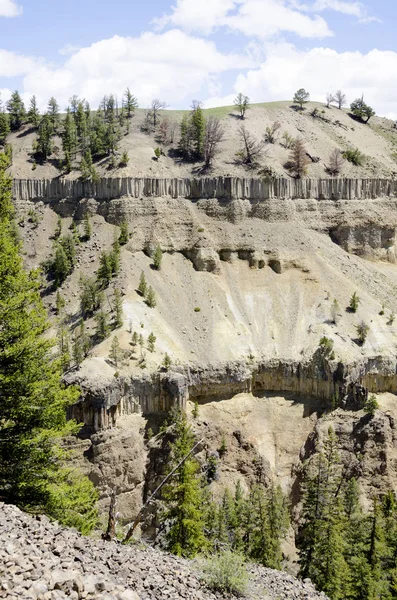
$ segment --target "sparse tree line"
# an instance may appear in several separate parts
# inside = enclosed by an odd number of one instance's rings
[[[119,145],[123,136],[129,133],[131,120],[138,107],[137,99],[128,88],[123,95],[120,107],[116,97],[112,94],[103,97],[97,110],[92,111],[88,102],[75,96],[71,98],[66,109],[66,115],[62,115],[56,99],[50,98],[46,112],[41,115],[34,95],[27,110],[19,93],[15,91],[5,105],[0,102],[0,145],[5,145],[9,131],[18,131],[24,124],[28,124],[37,131],[32,150],[33,168],[54,156],[54,163],[65,174],[77,168],[83,181],[98,179],[96,163],[105,161],[108,168],[126,167],[130,161],[127,151],[119,153]],[[164,153],[163,147],[176,144],[181,159],[188,161],[203,161],[203,169],[209,169],[218,153],[225,134],[224,126],[218,117],[205,115],[201,102],[193,101],[190,113],[185,113],[179,123],[162,112],[168,106],[159,99],[154,99],[145,114],[142,130],[154,134],[160,146],[154,149],[155,160],[159,160]],[[260,158],[266,155],[266,145],[277,143],[281,127],[279,121],[266,128],[263,138],[259,140],[242,124],[238,132],[241,146],[236,155],[236,160],[250,168],[258,168]],[[317,162],[316,157],[309,157],[301,139],[294,140],[285,130],[280,143],[292,151],[290,159],[286,164],[292,175],[299,177],[305,175],[310,160]],[[326,170],[332,176],[340,174],[345,159],[356,165],[361,165],[364,157],[356,148],[343,152],[336,149],[330,155]],[[375,113],[362,96],[350,104],[351,115],[366,124]],[[251,106],[249,97],[239,92],[234,101],[234,107],[243,122]],[[334,94],[327,94],[325,104],[328,109],[333,103],[340,109],[346,106],[346,95],[340,89]],[[306,103],[310,100],[310,93],[301,87],[294,95],[293,104],[299,111],[303,111]],[[314,117],[329,121],[316,107],[310,114]],[[59,148],[55,143],[60,137],[64,159],[59,159]],[[12,159],[12,146],[7,144],[7,150]],[[271,170],[265,168],[264,175],[272,175]]]

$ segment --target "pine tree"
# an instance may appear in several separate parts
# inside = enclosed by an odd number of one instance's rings
[[[160,270],[161,266],[162,258],[162,253],[161,248],[158,244],[153,255],[153,265],[156,270]]]
[[[112,341],[110,350],[109,355],[109,357],[116,367],[117,368],[121,359],[121,350],[119,340],[117,336],[115,336]]]
[[[165,510],[161,517],[161,523],[167,524],[165,537],[168,550],[174,554],[190,558],[203,551],[207,545],[204,528],[203,494],[199,463],[191,455],[182,465],[164,488],[163,495]],[[174,427],[175,440],[171,446],[170,458],[168,466],[170,471],[193,449],[194,439],[191,429],[187,423],[186,414],[182,412],[177,414]]]
[[[148,337],[148,348],[150,352],[154,352],[155,348],[156,337],[153,332],[151,332]]]
[[[98,281],[103,287],[107,287],[111,281],[113,272],[112,269],[112,263],[111,258],[109,254],[103,251],[100,256],[100,265],[97,273],[97,277]]]
[[[51,97],[48,103],[47,110],[47,115],[48,115],[54,132],[57,132],[59,126],[60,120],[60,111],[59,106],[55,98]]]
[[[92,232],[92,228],[90,218],[88,213],[86,213],[84,217],[84,241],[87,241],[91,239]]]
[[[349,308],[351,312],[355,313],[357,312],[360,301],[360,299],[356,292],[354,292],[351,297],[350,300],[349,304]]]
[[[12,94],[10,99],[7,103],[6,107],[9,114],[10,124],[11,130],[16,131],[20,129],[23,123],[26,116],[26,110],[24,104],[20,95],[18,91],[14,91]]]
[[[127,221],[123,221],[120,225],[120,234],[118,240],[120,245],[126,245],[129,239],[128,224],[128,222]]]
[[[121,261],[120,246],[119,242],[118,237],[116,237],[112,245],[112,249],[110,255],[110,260],[112,269],[112,273],[115,277],[119,274],[121,267]]]
[[[36,96],[34,95],[33,95],[30,100],[29,109],[27,115],[27,120],[34,128],[38,128],[40,120],[40,113],[37,104]]]
[[[135,331],[134,330],[132,337],[132,344],[133,346],[137,346],[139,341],[139,337],[137,332]]]
[[[63,151],[71,157],[76,158],[78,140],[77,135],[77,130],[74,118],[71,114],[68,108],[65,119],[64,126],[64,130],[62,134],[62,141]]]
[[[343,533],[345,525],[342,500],[340,493],[342,479],[340,459],[337,448],[337,437],[330,427],[322,451],[315,456],[306,468],[305,476],[303,482],[303,504],[302,525],[300,535],[300,553],[301,573],[302,577],[310,577],[319,588],[329,594],[333,600],[344,600],[349,576],[348,564],[345,559],[346,546]]]
[[[63,285],[62,284],[70,273],[72,269],[72,266],[63,246],[62,244],[57,244],[54,258],[51,269],[53,275],[54,277],[56,287]]]
[[[105,311],[101,309],[97,314],[95,318],[97,325],[96,334],[99,341],[102,341],[108,337],[109,333],[109,328],[108,319],[107,315]]]
[[[59,315],[61,314],[65,306],[65,300],[63,296],[61,294],[59,290],[57,290],[56,299],[56,314]]]
[[[241,119],[244,119],[246,111],[250,108],[250,102],[248,96],[244,95],[240,92],[235,99],[234,101],[234,105],[235,105],[239,113]]]
[[[144,298],[146,296],[147,288],[147,284],[145,275],[143,271],[142,270],[138,287],[138,290]]]
[[[81,475],[72,478],[70,469],[65,467],[66,451],[62,446],[62,438],[78,431],[79,425],[66,419],[66,409],[80,397],[77,388],[62,386],[59,362],[52,359],[53,341],[43,335],[49,327],[39,292],[38,273],[25,273],[14,234],[14,227],[12,222],[11,181],[5,174],[6,160],[0,154],[0,395],[0,496],[7,502],[13,503],[23,508],[45,512],[63,522],[83,529],[85,519],[88,531],[95,523],[97,495],[91,483]],[[68,511],[62,511],[67,501]],[[61,494],[64,501],[57,502]]]
[[[139,105],[137,100],[136,98],[131,92],[129,88],[128,87],[124,93],[122,105],[123,109],[125,112],[128,119],[132,118],[133,117],[135,112]]]
[[[81,291],[80,296],[80,306],[83,317],[84,318],[91,316],[95,311],[99,309],[101,304],[99,290],[99,286],[98,281],[94,278],[87,278],[81,277],[79,283]]]
[[[293,98],[293,103],[299,106],[301,111],[302,110],[303,110],[304,105],[308,102],[310,98],[310,94],[304,88],[300,88],[295,94]]]
[[[155,307],[157,303],[156,296],[154,289],[150,286],[149,286],[146,294],[145,301],[148,307],[153,308]]]
[[[1,111],[0,112],[0,147],[5,145],[8,136],[10,132],[10,129],[9,118],[7,114]]]
[[[58,331],[58,344],[60,356],[60,361],[61,367],[64,372],[70,367],[71,358],[70,351],[70,346],[69,333],[67,328],[62,324]]]
[[[52,154],[53,150],[52,143],[53,127],[48,115],[44,115],[40,122],[38,129],[38,133],[37,138],[35,142],[34,151],[35,156],[39,161],[45,162],[50,155]]]
[[[205,130],[206,124],[204,114],[201,107],[198,103],[194,108],[192,114],[191,121],[193,144],[194,151],[196,158],[201,159],[204,155],[204,150]]]
[[[123,323],[123,306],[121,294],[119,289],[117,287],[114,292],[113,304],[114,320],[114,326],[117,328],[122,327]]]

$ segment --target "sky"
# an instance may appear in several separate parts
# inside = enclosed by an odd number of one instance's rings
[[[127,87],[136,95],[141,107],[148,107],[152,99],[159,98],[171,108],[189,108],[193,99],[202,101],[205,107],[232,104],[237,93],[248,95],[252,103],[291,99],[297,88],[303,87],[310,92],[312,100],[324,101],[326,94],[342,89],[350,102],[363,93],[366,101],[381,115],[397,119],[397,54],[395,31],[397,16],[397,0],[140,0],[0,0],[0,95],[5,102],[13,89],[18,89],[26,102],[34,93],[43,111],[50,96],[55,96],[63,110],[72,94],[87,99],[95,109],[104,95],[113,93],[120,98]]]

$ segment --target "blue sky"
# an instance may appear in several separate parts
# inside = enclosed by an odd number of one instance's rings
[[[115,0],[111,3],[103,0],[0,0],[0,90],[3,100],[17,87],[27,100],[34,93],[43,107],[52,94],[65,106],[73,93],[87,98],[94,107],[105,92],[120,95],[128,85],[137,96],[142,106],[147,106],[152,98],[159,97],[175,108],[188,107],[193,98],[202,100],[206,106],[230,103],[239,90],[256,102],[289,99],[297,87],[307,87],[313,99],[320,100],[329,92],[342,88],[351,100],[361,92],[380,114],[397,116],[397,82],[393,74],[397,72],[397,52],[394,29],[397,18],[397,2],[393,0],[226,0],[152,0],[145,2],[130,0]]]

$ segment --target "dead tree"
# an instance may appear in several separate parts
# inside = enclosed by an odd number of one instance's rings
[[[224,139],[224,129],[219,119],[210,115],[206,122],[205,136],[204,143],[204,149],[205,167],[208,168],[210,167],[214,158],[218,151],[220,142]]]
[[[290,169],[295,175],[298,179],[299,178],[306,174],[309,161],[304,143],[302,139],[298,138],[295,142],[292,151],[290,155],[290,161],[289,165]]]
[[[346,105],[346,95],[340,90],[338,90],[335,95],[334,99],[338,107],[338,109],[342,109],[342,107]]]
[[[334,96],[332,94],[328,93],[326,96],[326,108],[330,108],[330,106],[335,100]]]
[[[341,171],[345,162],[343,158],[342,154],[339,149],[334,149],[331,154],[329,158],[329,162],[326,168],[329,174],[334,176],[339,174]]]
[[[242,144],[242,149],[236,154],[242,163],[251,166],[255,165],[262,154],[265,146],[265,140],[257,141],[248,131],[243,124],[238,131]]]
[[[158,99],[154,99],[153,101],[152,99],[151,107],[149,113],[151,117],[153,124],[154,129],[156,128],[160,112],[162,110],[166,108],[166,103],[161,101]]]
[[[102,539],[107,541],[111,541],[115,539],[116,535],[116,528],[115,530],[116,522],[116,511],[115,513],[116,505],[116,491],[117,490],[113,489],[111,495],[111,499],[110,503],[109,510],[108,524],[106,533],[102,534]]]

